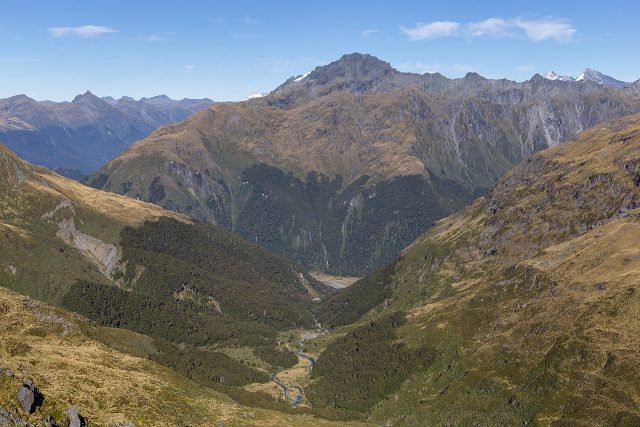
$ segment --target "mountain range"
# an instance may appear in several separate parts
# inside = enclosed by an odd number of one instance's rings
[[[485,192],[511,167],[540,150],[558,145],[600,122],[640,112],[640,85],[613,87],[585,79],[579,83],[546,79],[537,74],[528,81],[490,80],[472,72],[459,79],[450,79],[438,74],[418,74],[398,72],[386,62],[369,55],[353,53],[301,76],[293,76],[267,95],[242,102],[216,104],[180,123],[165,126],[138,142],[93,174],[88,181],[91,186],[148,201],[226,228],[272,252],[297,261],[306,268],[341,274],[360,275],[374,270],[393,260],[407,245],[439,219],[453,213]]]
[[[580,82],[583,81],[591,81],[599,84],[605,86],[620,88],[629,87],[634,83],[621,81],[590,68],[586,68],[581,74],[574,78],[574,77],[567,75],[559,75],[553,71],[549,73],[544,74],[543,77],[549,80],[570,81]]]
[[[110,97],[100,98],[88,91],[69,102],[36,101],[24,95],[20,95],[0,100],[0,141],[24,159],[78,179],[91,173],[125,149],[133,142],[146,136],[161,125],[183,120],[192,114],[209,106],[214,102],[208,99],[186,99],[175,101],[164,95],[137,100],[127,97],[116,100]]]
[[[528,157],[491,186],[485,196],[439,222],[405,248],[397,259],[347,288],[336,292],[316,281],[295,264],[244,241],[225,230],[142,201],[94,189],[25,162],[0,146],[0,341],[0,422],[11,425],[43,424],[69,425],[73,413],[96,425],[409,425],[476,425],[480,419],[494,425],[637,425],[640,421],[638,372],[640,253],[640,114],[597,124],[569,141]],[[24,388],[37,391],[41,399],[34,411],[24,409],[19,399]]]

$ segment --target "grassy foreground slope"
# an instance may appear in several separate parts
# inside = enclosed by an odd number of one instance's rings
[[[352,322],[353,313],[367,313],[356,325],[347,327],[331,341],[319,359],[316,383],[308,389],[313,401],[372,412],[373,420],[415,425],[471,425],[636,425],[640,424],[640,162],[640,116],[635,115],[585,131],[572,142],[538,153],[502,178],[487,195],[459,213],[440,221],[406,250],[394,265],[351,286],[327,302],[323,324],[338,326]],[[349,401],[332,402],[332,397],[347,385],[357,397],[363,375],[376,361],[366,359],[366,354],[375,354],[380,345],[395,346],[396,356],[409,355],[401,369],[385,373],[397,386],[378,392],[376,401],[351,396]],[[353,369],[342,378],[330,376],[335,367],[347,364]],[[404,313],[404,320],[385,327],[397,313]],[[357,353],[343,344],[350,341],[358,344]]]
[[[87,330],[110,336],[113,342],[132,343],[141,351],[150,344],[149,338],[123,330],[97,327],[78,316],[45,305],[0,287],[0,368],[12,370],[15,376],[12,380],[2,372],[0,376],[0,406],[35,425],[40,425],[47,415],[52,415],[56,421],[64,421],[63,415],[69,406],[78,405],[81,415],[87,418],[91,425],[108,425],[113,422],[131,421],[137,426],[211,426],[221,422],[226,426],[313,425],[337,425],[331,422],[306,416],[291,415],[239,405],[223,394],[201,386],[152,361],[124,353],[93,339],[83,331]],[[34,414],[28,415],[21,411],[15,398],[16,392],[24,379],[32,379],[44,395],[44,403]]]

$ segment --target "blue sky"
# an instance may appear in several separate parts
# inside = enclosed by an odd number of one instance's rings
[[[551,71],[575,75],[588,66],[623,80],[632,81],[640,78],[640,1],[591,2],[553,1],[374,1],[223,1],[60,1],[0,0],[0,98],[22,93],[38,99],[67,100],[88,89],[98,95],[143,97],[164,93],[174,98],[191,97],[209,97],[215,100],[239,100],[254,93],[272,90],[290,76],[298,75],[354,51],[376,55],[402,71],[439,72],[450,77],[459,77],[472,70],[488,77],[526,80],[534,73]]]

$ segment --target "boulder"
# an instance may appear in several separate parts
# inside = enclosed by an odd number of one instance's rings
[[[44,397],[32,381],[26,381],[20,389],[19,389],[16,397],[23,411],[30,414],[34,412],[37,407],[41,406],[44,399]]]
[[[76,406],[72,406],[70,407],[69,407],[66,413],[68,418],[69,418],[69,427],[82,427],[86,426],[85,418],[81,416],[77,407]]]

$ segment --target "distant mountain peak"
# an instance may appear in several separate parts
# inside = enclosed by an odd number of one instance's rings
[[[620,88],[631,86],[631,83],[618,80],[591,68],[586,68],[580,75],[575,78],[569,75],[561,75],[552,71],[543,75],[544,79],[555,81],[574,81],[578,82],[589,81],[594,82],[601,85]]]
[[[308,75],[311,78],[317,78],[317,75],[321,74],[334,72],[343,76],[351,75],[364,76],[369,76],[393,72],[397,72],[390,64],[372,55],[359,53],[344,54],[340,59],[325,66],[318,67]]]
[[[618,88],[627,87],[631,85],[631,83],[618,80],[610,76],[604,74],[596,70],[590,68],[586,68],[576,79],[576,81],[582,81],[586,80],[593,81],[599,84],[607,86],[618,87]]]
[[[93,94],[91,91],[87,90],[84,94],[77,95],[73,100],[72,102],[75,103],[80,103],[78,102],[86,103],[105,102],[105,101]]]
[[[570,81],[576,81],[574,80],[576,79],[571,76],[567,75],[562,75],[558,74],[554,71],[550,71],[552,72],[546,73],[542,76],[547,80]]]

